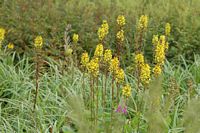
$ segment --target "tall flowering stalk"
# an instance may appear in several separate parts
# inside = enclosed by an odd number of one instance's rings
[[[96,106],[94,106],[95,99],[94,86],[94,82],[97,77],[98,77],[99,73],[99,59],[97,58],[93,58],[93,60],[92,58],[88,64],[87,62],[87,69],[89,73],[91,76],[91,111],[92,121],[94,116],[95,122],[96,120],[95,111],[92,109]]]
[[[71,59],[72,59],[72,83],[74,80],[74,74],[75,70],[74,72],[74,66],[77,66],[77,61],[76,63],[77,59],[77,53],[76,55],[77,50],[77,46],[79,39],[79,35],[75,33],[74,32],[72,39],[73,43],[72,47],[73,53],[73,55]]]
[[[109,32],[109,26],[107,20],[103,20],[103,21],[97,32],[99,41],[99,43],[96,48],[95,51],[94,56],[99,58],[100,60],[99,62],[100,68],[102,71],[103,73],[105,70],[105,66],[103,65],[104,61],[104,55],[103,51],[104,53],[105,43],[105,39]],[[104,87],[103,82],[104,84],[104,78],[103,78],[104,76],[102,75],[102,105],[103,107],[104,97]],[[98,86],[98,76],[97,78],[97,111],[96,109],[97,113],[97,117],[98,115],[98,93],[99,95]],[[105,85],[107,81],[105,79]],[[106,92],[105,93],[106,95]]]
[[[39,62],[40,64],[40,51],[42,48],[43,44],[43,40],[42,36],[37,36],[34,41],[34,45],[36,54],[36,61],[35,59],[36,65],[36,71],[35,75],[36,83],[36,88],[35,97],[33,109],[35,109],[37,103],[37,99],[39,91],[39,75],[40,71],[39,73],[40,66]]]
[[[98,58],[98,62],[96,62],[100,65],[98,66],[101,67],[100,63],[101,65],[103,58],[103,54],[104,50],[103,43],[102,45],[101,43],[97,45],[94,53],[94,58]],[[99,77],[97,74],[96,81],[96,119],[95,120],[97,125],[98,120],[97,122],[98,115],[99,105],[99,86],[98,88],[99,82],[98,83],[99,79],[98,81]]]
[[[85,94],[86,89],[85,91],[85,73],[87,65],[89,62],[89,57],[87,52],[83,52],[85,53],[82,53],[81,60],[81,64],[83,68],[83,75],[82,82],[83,94],[83,98],[84,100],[86,95]]]
[[[103,109],[106,104],[106,99],[107,93],[106,95],[107,89],[106,88],[107,84],[107,80],[108,74],[109,71],[108,71],[111,59],[112,59],[112,51],[110,49],[106,49],[108,50],[105,50],[103,58],[103,63],[105,66],[104,65],[105,75],[105,82],[104,82],[103,81],[102,85],[103,86],[105,86],[102,88],[102,103]],[[103,83],[105,84],[103,85]]]
[[[123,15],[119,15],[117,18],[117,23],[118,31],[116,35],[117,43],[117,55],[120,61],[121,48],[122,48],[125,37],[124,34],[124,27],[126,23],[126,20],[124,16]]]
[[[147,15],[142,15],[139,20],[137,26],[137,33],[135,37],[135,52],[136,54],[135,59],[136,69],[137,85],[138,91],[140,88],[140,84],[143,79],[141,71],[144,70],[145,66],[143,53],[142,49],[143,47],[143,35],[147,28],[148,24],[148,19]]]

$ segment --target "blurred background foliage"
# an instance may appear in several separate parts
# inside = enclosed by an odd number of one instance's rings
[[[45,40],[45,47],[46,51],[50,50],[52,55],[59,55],[60,50],[63,51],[64,39],[64,32],[67,24],[72,24],[72,29],[69,34],[78,33],[80,37],[79,45],[85,50],[89,52],[93,50],[98,42],[97,31],[98,28],[104,19],[108,21],[110,28],[110,33],[106,39],[106,48],[114,48],[116,43],[115,37],[116,31],[117,33],[116,19],[119,14],[125,15],[127,24],[126,22],[125,32],[126,38],[124,46],[124,58],[128,62],[130,62],[134,47],[134,36],[136,31],[135,29],[137,21],[140,15],[145,14],[149,15],[149,26],[146,34],[144,43],[145,47],[145,54],[147,58],[152,58],[152,44],[151,42],[153,34],[164,34],[164,28],[166,21],[172,24],[172,31],[170,39],[169,37],[170,49],[168,55],[168,59],[178,62],[181,54],[189,61],[193,61],[194,53],[198,54],[200,50],[200,0],[8,0],[0,0],[0,27],[5,28],[7,32],[5,44],[12,41],[15,44],[17,52],[22,53],[29,53],[33,43],[33,39],[38,35],[42,35]]]

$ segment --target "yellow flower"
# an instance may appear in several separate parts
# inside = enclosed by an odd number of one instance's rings
[[[14,44],[13,43],[9,43],[7,47],[9,48],[7,49],[14,49]]]
[[[151,71],[150,70],[150,66],[147,64],[143,64],[141,67],[140,75],[140,79],[141,81],[144,85],[148,85],[150,81],[150,75]]]
[[[85,68],[86,66],[87,65],[89,61],[89,57],[87,52],[83,52],[85,53],[82,53],[81,59],[81,63]]]
[[[166,23],[165,28],[165,35],[168,36],[169,36],[171,31],[171,27],[170,23]]]
[[[120,83],[124,81],[125,74],[124,73],[123,69],[119,68],[117,68],[115,72],[115,78],[117,83]]]
[[[139,20],[138,29],[141,30],[145,30],[147,27],[148,23],[148,19],[147,15],[142,15]]]
[[[128,84],[127,84],[122,88],[122,92],[123,96],[128,97],[132,96],[131,95],[131,86]]]
[[[102,57],[103,55],[103,45],[101,43],[97,45],[95,51],[94,56],[97,57]]]
[[[34,41],[35,41],[34,44],[35,47],[38,48],[42,48],[43,43],[43,39],[42,36],[37,36]]]
[[[67,48],[65,51],[65,56],[71,56],[73,52],[74,51],[70,48]]]
[[[109,32],[109,26],[106,20],[103,20],[103,22],[101,26],[105,31],[105,35],[107,35]]]
[[[87,62],[87,66],[86,66],[88,71],[93,77],[97,77],[99,74],[99,64],[97,60],[99,60],[95,58],[93,59],[88,63]]]
[[[135,62],[137,66],[142,66],[140,65],[144,64],[144,58],[143,54],[139,53],[140,54],[136,54],[135,58]]]
[[[118,68],[120,63],[117,57],[113,57],[115,58],[111,59],[109,67],[109,71],[111,72],[115,72],[117,68]]]
[[[154,66],[156,67],[153,68],[153,73],[155,77],[157,77],[161,74],[162,70],[160,65],[158,64]]]
[[[103,20],[103,22],[100,28],[99,28],[97,33],[100,41],[102,41],[109,32],[109,26],[106,20]]]
[[[79,35],[77,34],[73,34],[73,42],[76,43],[77,43],[79,39]]]
[[[160,42],[159,43],[163,45],[165,45],[166,41],[166,39],[165,35],[161,35],[159,40]]]
[[[156,44],[155,51],[155,63],[160,64],[158,65],[163,65],[164,64],[165,56],[165,44],[158,44],[157,46]]]
[[[158,35],[153,35],[152,43],[155,47],[158,43],[159,39],[158,40]]]
[[[119,15],[117,18],[117,24],[122,27],[123,26],[124,26],[126,22],[125,21],[125,17],[123,15]]]
[[[121,42],[125,41],[124,40],[124,32],[125,31],[121,30],[119,31],[118,31],[116,36],[118,41]]]
[[[5,29],[1,28],[0,29],[0,42],[4,40],[5,36]]]
[[[109,49],[105,50],[105,51],[103,59],[105,63],[109,63],[111,61],[112,57],[112,53],[110,49]]]

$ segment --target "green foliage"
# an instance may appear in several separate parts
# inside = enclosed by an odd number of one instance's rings
[[[164,34],[164,26],[167,21],[172,24],[172,31],[170,39],[169,37],[170,48],[168,56],[168,59],[177,61],[182,54],[187,58],[185,59],[193,60],[193,53],[198,54],[200,41],[199,39],[200,23],[200,12],[199,8],[200,4],[198,0],[154,0],[101,0],[81,0],[46,0],[42,1],[38,0],[30,1],[32,0],[20,0],[10,1],[2,0],[0,3],[0,27],[4,27],[7,31],[6,43],[10,42],[14,42],[17,47],[18,52],[27,52],[28,47],[32,47],[31,45],[36,35],[41,34],[45,39],[46,47],[52,48],[53,50],[62,48],[64,43],[63,36],[67,24],[72,24],[72,28],[71,32],[77,32],[80,36],[80,43],[82,48],[90,52],[98,42],[97,37],[97,30],[103,19],[108,20],[110,27],[110,33],[106,40],[106,47],[110,47],[114,48],[116,44],[116,19],[119,14],[123,14],[126,18],[126,24],[125,31],[126,39],[124,47],[124,59],[131,60],[130,53],[133,53],[134,43],[135,27],[138,19],[141,14],[147,14],[150,20],[149,22],[148,31],[145,37],[144,45],[146,46],[145,53],[148,59],[152,57],[152,48],[151,41],[153,34]],[[55,54],[59,53],[55,50]]]

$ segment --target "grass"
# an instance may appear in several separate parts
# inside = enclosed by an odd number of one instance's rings
[[[100,116],[99,125],[93,130],[90,129],[90,122],[89,120],[90,112],[87,107],[87,101],[84,105],[81,78],[84,75],[77,69],[75,69],[74,80],[72,81],[70,74],[70,66],[64,74],[61,74],[60,67],[63,64],[60,64],[51,59],[47,60],[49,68],[44,68],[40,76],[38,101],[35,112],[33,106],[35,83],[33,78],[35,73],[34,66],[31,62],[30,58],[26,57],[20,58],[18,63],[13,63],[13,59],[20,56],[14,55],[5,55],[8,57],[2,59],[0,66],[1,93],[0,126],[1,132],[49,132],[50,128],[52,128],[54,132],[86,132],[84,131],[91,132],[103,130],[102,125],[103,123],[101,115],[107,115],[109,121],[109,115],[101,112],[101,107],[99,108]],[[176,66],[168,62],[165,66],[163,78],[164,78],[163,82],[159,82],[153,83],[153,86],[149,90],[144,93],[140,93],[136,96],[135,83],[135,78],[126,74],[126,80],[128,80],[133,88],[133,94],[128,103],[128,108],[129,112],[127,116],[115,114],[117,119],[123,123],[123,126],[116,126],[120,123],[115,123],[115,129],[122,127],[125,132],[135,132],[138,122],[137,118],[140,117],[140,126],[139,128],[141,132],[183,132],[184,130],[187,132],[191,131],[198,132],[198,126],[194,124],[190,124],[196,128],[192,128],[189,126],[183,126],[189,122],[198,122],[198,118],[191,121],[194,116],[194,119],[199,110],[198,105],[197,107],[198,102],[193,102],[200,95],[199,86],[199,76],[197,73],[200,68],[200,59],[197,55],[195,62],[191,65],[185,64],[185,67]],[[187,84],[188,79],[192,81],[193,92],[188,92],[189,91]],[[174,89],[170,95],[168,94],[172,88],[179,89],[175,97],[171,97],[175,91]],[[89,84],[87,79],[85,84],[86,94],[89,95]],[[139,114],[138,113],[138,109],[140,101],[144,105]],[[159,98],[162,102],[158,105],[151,104],[156,102]],[[170,83],[170,79],[174,79],[175,84]],[[158,112],[156,114],[154,109],[156,109]],[[141,99],[141,97],[146,97],[145,99]],[[166,106],[168,102],[171,105]],[[188,109],[184,110],[188,105]],[[179,88],[176,88],[176,83]],[[168,99],[169,96],[173,99]],[[184,64],[185,60],[182,58]],[[146,107],[148,111],[144,110]],[[174,85],[173,87],[169,86]]]

